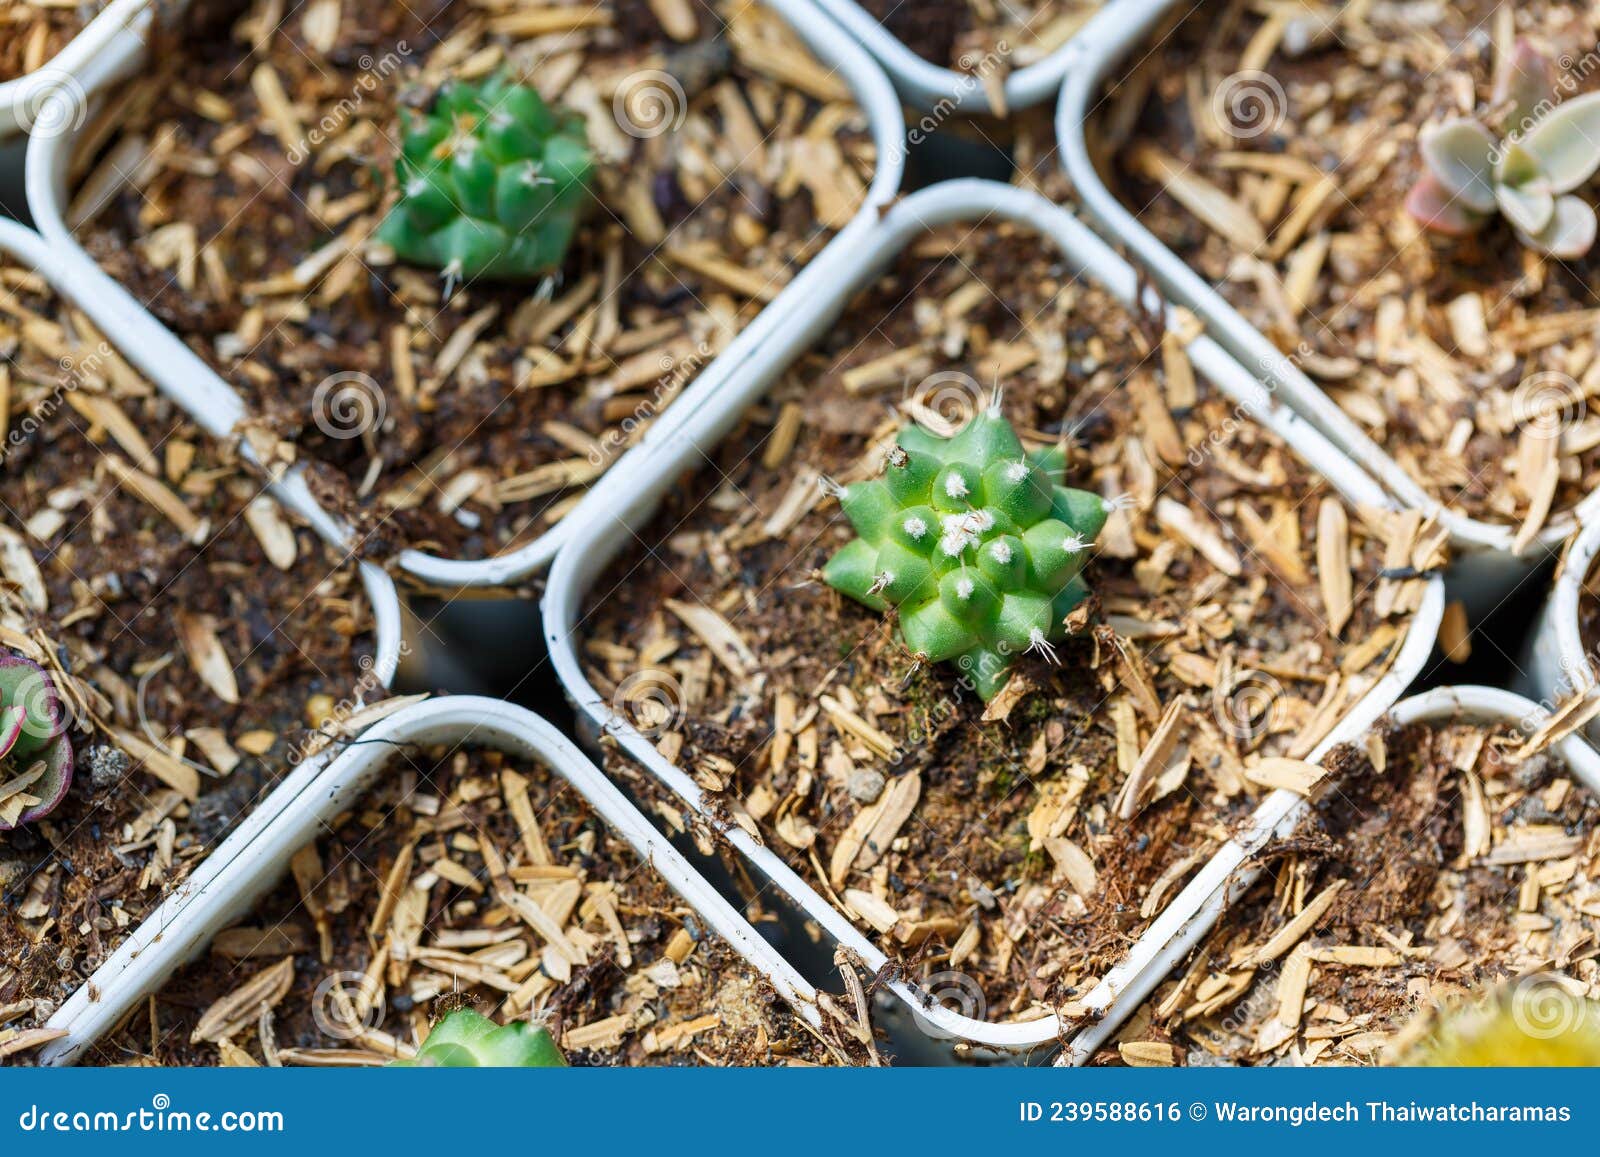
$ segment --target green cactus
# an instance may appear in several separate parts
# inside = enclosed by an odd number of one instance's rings
[[[35,662],[7,650],[0,650],[0,831],[6,831],[46,815],[60,803],[70,785],[73,767],[73,748],[66,733],[67,719],[55,684],[46,671]]]
[[[832,489],[859,536],[829,561],[823,575],[830,585],[876,611],[898,606],[899,629],[906,646],[929,661],[958,660],[985,701],[1005,686],[1015,654],[1034,650],[1055,659],[1052,644],[1064,637],[1064,619],[1089,593],[1079,574],[1111,507],[1096,494],[1064,487],[1065,452],[1059,447],[1028,452],[996,403],[947,440],[912,425],[901,430],[881,478]]]
[[[1491,107],[1505,133],[1497,136],[1482,120],[1462,116],[1422,130],[1418,146],[1428,169],[1407,195],[1406,208],[1427,230],[1450,236],[1463,236],[1483,228],[1496,213],[1508,219],[1522,244],[1556,258],[1577,259],[1589,251],[1597,236],[1597,217],[1592,205],[1572,194],[1600,169],[1600,92],[1558,101],[1550,61],[1525,41],[1518,41],[1513,55],[1499,67]]]
[[[565,1059],[545,1026],[523,1021],[501,1026],[473,1010],[463,1008],[452,1012],[435,1025],[413,1060],[393,1061],[390,1067],[566,1067]]]
[[[532,87],[515,83],[498,73],[480,83],[452,82],[441,89],[431,109],[407,128],[395,169],[400,196],[375,236],[405,261],[441,270],[448,279],[533,280],[559,270],[587,201],[593,165],[581,116],[552,110]]]

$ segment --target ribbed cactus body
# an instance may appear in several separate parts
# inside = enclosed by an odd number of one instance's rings
[[[1088,593],[1079,575],[1109,510],[1099,495],[1062,486],[1065,458],[1059,447],[1028,452],[1009,423],[993,408],[977,416],[951,438],[941,438],[918,427],[903,428],[881,478],[851,485],[841,494],[841,505],[859,536],[829,561],[823,575],[830,585],[869,607],[884,611],[897,606],[901,635],[907,647],[930,661],[958,660],[983,699],[991,698],[1006,682],[1015,655],[1031,650],[1052,654],[1051,644],[1064,636],[1064,618]]]
[[[569,247],[587,200],[593,165],[581,118],[551,109],[534,89],[496,74],[479,83],[452,82],[441,89],[431,109],[406,129],[396,168],[400,196],[376,235],[403,260],[465,279],[533,280],[558,270]]]
[[[471,1009],[459,1009],[445,1017],[432,1029],[413,1060],[394,1062],[390,1067],[564,1067],[567,1063],[546,1027],[523,1021],[501,1026]]]
[[[67,719],[54,683],[48,673],[35,662],[7,650],[0,650],[0,785],[22,784],[17,790],[0,798],[0,832],[46,815],[61,801],[70,785],[74,752],[67,734]]]

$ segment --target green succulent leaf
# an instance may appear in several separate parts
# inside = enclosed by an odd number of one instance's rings
[[[393,1062],[390,1067],[566,1067],[566,1061],[546,1027],[523,1021],[501,1026],[471,1009],[460,1009],[449,1014],[434,1027],[412,1060]]]
[[[1526,234],[1537,235],[1550,225],[1555,209],[1555,198],[1547,182],[1539,177],[1522,186],[1497,185],[1495,190],[1497,202],[1502,215],[1518,230]]]
[[[1600,92],[1578,96],[1563,102],[1538,120],[1519,141],[1520,146],[1537,166],[1555,194],[1569,193],[1586,183],[1600,167]]]
[[[1551,63],[1525,41],[1518,41],[1514,52],[1504,60],[1496,78],[1493,107],[1507,109],[1501,121],[1509,135],[1502,143],[1480,121],[1462,117],[1423,130],[1418,143],[1427,168],[1406,197],[1406,210],[1429,231],[1461,237],[1479,229],[1495,212],[1504,217],[1523,245],[1562,260],[1584,256],[1596,240],[1596,214],[1587,203],[1568,195],[1600,172],[1600,93],[1591,93],[1555,104]]]
[[[989,699],[1005,684],[1017,653],[1032,650],[1053,656],[1051,644],[1064,636],[1063,618],[1088,595],[1079,575],[1108,514],[1108,506],[1098,495],[1061,486],[1066,461],[1064,448],[1027,451],[1013,428],[993,406],[947,439],[914,425],[900,430],[881,479],[853,484],[840,494],[841,507],[858,535],[829,561],[822,574],[830,585],[874,610],[898,609],[899,631],[907,647],[932,662],[956,660],[982,698]]]
[[[1536,235],[1518,234],[1525,245],[1559,259],[1574,260],[1583,256],[1594,246],[1597,233],[1596,211],[1588,203],[1575,196],[1567,195],[1556,199],[1552,216],[1546,228]]]
[[[1476,120],[1460,118],[1424,130],[1419,139],[1419,147],[1427,166],[1444,190],[1468,210],[1480,213],[1495,211],[1495,157],[1498,143],[1489,130]]]
[[[403,260],[459,277],[512,281],[532,281],[559,270],[588,202],[594,165],[581,119],[552,111],[535,90],[497,73],[481,82],[451,82],[440,90],[431,109],[407,126],[395,170],[398,198],[375,235]]]

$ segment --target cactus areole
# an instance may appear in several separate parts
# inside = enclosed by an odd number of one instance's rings
[[[876,611],[896,607],[904,645],[927,661],[957,660],[983,699],[992,698],[1007,681],[1016,654],[1032,651],[1054,659],[1053,644],[1065,636],[1064,619],[1089,593],[1080,576],[1092,543],[1106,521],[1109,506],[1099,495],[1062,486],[1066,455],[1059,446],[1029,452],[995,404],[948,439],[911,425],[900,431],[882,477],[835,491],[858,536],[827,563],[823,577],[835,588]]]
[[[44,816],[60,803],[70,784],[73,765],[73,749],[67,734],[67,718],[53,680],[39,664],[5,649],[0,649],[0,832]]]
[[[393,1062],[390,1067],[565,1067],[565,1059],[545,1026],[523,1021],[501,1026],[471,1009],[459,1009],[443,1018],[432,1030],[412,1060]]]
[[[534,89],[496,73],[480,83],[452,81],[440,90],[432,107],[406,127],[396,168],[399,198],[375,235],[404,261],[439,270],[451,280],[533,281],[559,270],[588,199],[593,165],[582,120],[575,115],[551,109]]]

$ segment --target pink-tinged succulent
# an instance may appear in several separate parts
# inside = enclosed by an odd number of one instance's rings
[[[1418,143],[1428,170],[1407,195],[1406,208],[1427,230],[1458,237],[1479,230],[1497,214],[1506,218],[1523,244],[1554,257],[1571,260],[1585,255],[1597,239],[1597,220],[1594,208],[1574,193],[1600,169],[1600,91],[1558,101],[1551,62],[1525,41],[1518,41],[1513,55],[1499,68],[1491,110],[1504,133],[1497,135],[1480,119],[1460,117],[1423,130]]]
[[[59,804],[70,784],[73,766],[73,749],[67,733],[67,717],[55,684],[46,671],[36,663],[6,650],[0,650],[0,832],[44,816]]]

